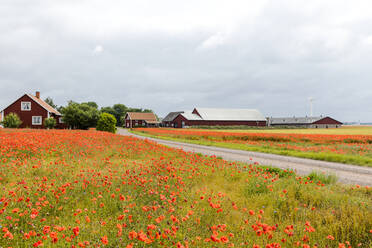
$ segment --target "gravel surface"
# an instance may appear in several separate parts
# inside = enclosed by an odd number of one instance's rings
[[[336,175],[340,182],[348,184],[356,184],[366,186],[372,186],[372,167],[365,167],[353,165],[307,159],[271,154],[238,150],[192,144],[158,139],[145,137],[133,134],[124,129],[120,128],[118,130],[118,134],[132,136],[142,139],[147,139],[171,147],[179,148],[187,151],[201,153],[207,155],[212,155],[219,156],[226,160],[252,163],[256,162],[263,165],[268,165],[284,169],[293,169],[300,175],[306,175],[314,171],[318,171]]]

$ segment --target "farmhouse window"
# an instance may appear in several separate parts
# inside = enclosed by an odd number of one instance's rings
[[[59,119],[59,123],[64,123],[63,120],[63,118],[61,116]]]
[[[42,116],[32,116],[32,125],[42,125]]]
[[[21,111],[31,111],[31,102],[21,102]]]

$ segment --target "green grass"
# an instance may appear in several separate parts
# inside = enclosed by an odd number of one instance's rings
[[[321,182],[325,184],[334,184],[337,180],[337,176],[336,176],[332,174],[327,174],[316,171],[312,171],[307,177],[311,180],[317,182]]]
[[[314,152],[302,152],[290,150],[274,148],[273,147],[255,146],[243,144],[230,143],[224,142],[217,142],[201,140],[196,137],[194,141],[194,139],[187,139],[177,138],[162,136],[153,135],[146,133],[133,130],[130,130],[131,133],[147,137],[157,138],[160,139],[181,142],[202,145],[208,146],[212,146],[231,149],[258,152],[274,154],[288,156],[311,159],[323,161],[333,162],[356,165],[372,167],[372,158],[363,156],[359,156],[343,154],[327,153],[322,152],[318,153]]]

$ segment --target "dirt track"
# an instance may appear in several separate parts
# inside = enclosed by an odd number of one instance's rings
[[[307,159],[270,154],[237,150],[208,146],[184,143],[151,138],[144,137],[130,133],[125,129],[119,128],[117,134],[133,136],[138,138],[151,140],[164,145],[182,149],[186,151],[196,152],[208,155],[214,155],[219,156],[226,160],[234,161],[238,161],[250,163],[258,162],[259,164],[272,166],[284,169],[293,169],[300,175],[306,175],[310,173],[314,170],[336,175],[339,181],[344,183],[372,186],[372,167],[366,167],[329,162]]]

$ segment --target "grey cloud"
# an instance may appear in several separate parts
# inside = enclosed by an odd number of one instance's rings
[[[365,26],[372,21],[370,16],[337,23],[327,17],[327,13],[319,3],[299,11],[300,4],[292,5],[292,1],[270,1],[255,18],[241,18],[236,28],[230,31],[202,28],[179,32],[164,32],[152,30],[138,32],[125,30],[111,35],[90,35],[85,32],[70,31],[60,19],[48,19],[50,6],[38,1],[27,11],[22,3],[27,5],[27,1],[7,1],[0,8],[0,14],[5,17],[0,20],[0,109],[25,92],[41,91],[44,97],[51,96],[57,104],[63,105],[69,100],[81,101],[96,100],[101,107],[120,102],[130,106],[154,109],[162,117],[169,111],[190,109],[196,106],[256,108],[268,116],[308,115],[308,96],[315,96],[314,109],[315,114],[329,114],[343,121],[361,120],[372,121],[372,88],[370,72],[372,45],[365,41],[372,33]],[[92,53],[99,45],[104,50],[98,54]],[[207,48],[202,46],[213,37]],[[339,10],[339,15],[345,15],[344,10]]]

